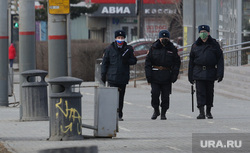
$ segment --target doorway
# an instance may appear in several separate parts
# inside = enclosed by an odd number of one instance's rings
[[[126,24],[122,24],[121,27],[121,29],[125,31],[127,35],[126,40],[128,42],[134,41],[134,40],[138,39],[137,32],[137,27],[133,25],[128,24],[124,25]]]

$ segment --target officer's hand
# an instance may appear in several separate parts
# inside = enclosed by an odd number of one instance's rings
[[[192,84],[194,84],[194,80],[190,79],[189,78],[189,82]]]
[[[130,59],[123,57],[122,58],[122,63],[124,64],[128,64],[128,60]]]
[[[122,63],[124,64],[128,64],[129,58],[129,52],[127,51],[128,52],[125,51],[122,56]]]
[[[220,82],[224,79],[222,77],[218,77],[218,82]]]
[[[152,80],[151,78],[147,78],[148,85],[149,84],[153,81]]]
[[[101,78],[102,81],[105,85],[106,81],[106,76],[104,74]]]
[[[176,75],[172,75],[171,78],[171,82],[174,83],[177,81],[177,76]]]
[[[128,64],[129,58],[129,56],[128,55],[124,55],[123,57],[122,55],[122,63],[124,64]]]

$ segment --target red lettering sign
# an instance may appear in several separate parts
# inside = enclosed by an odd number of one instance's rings
[[[181,0],[143,0],[143,3],[146,4],[174,4],[179,2]]]
[[[117,4],[115,3],[122,4],[135,4],[135,1],[137,0],[91,0],[91,3],[95,3],[100,4],[106,3],[107,5],[107,3],[112,4]]]
[[[144,31],[144,35],[146,38],[157,39],[158,39],[158,35],[161,30],[167,30],[166,20],[165,22],[163,19],[159,18],[146,18],[145,20]]]

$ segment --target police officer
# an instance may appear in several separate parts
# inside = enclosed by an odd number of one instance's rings
[[[207,25],[200,25],[198,28],[199,33],[199,37],[196,41],[192,46],[190,54],[189,68],[188,73],[188,79],[191,84],[196,84],[197,98],[197,106],[200,112],[196,119],[205,119],[204,105],[206,105],[206,117],[211,120],[213,117],[211,113],[211,107],[213,107],[214,87],[214,81],[218,79],[218,82],[222,81],[224,74],[224,62],[223,53],[217,41],[210,36],[210,27]]]
[[[107,79],[110,87],[118,87],[119,95],[119,110],[118,108],[119,114],[119,121],[123,121],[123,111],[124,98],[126,86],[126,84],[128,84],[130,72],[130,65],[133,65],[137,63],[137,59],[134,55],[132,46],[128,45],[125,41],[126,33],[122,30],[118,30],[116,31],[115,32],[115,41],[110,44],[104,51],[103,62],[102,60],[101,71],[101,78],[104,83],[105,83]]]
[[[151,119],[155,120],[161,113],[161,120],[166,120],[166,112],[169,108],[169,96],[171,93],[171,88],[172,88],[171,84],[175,82],[177,79],[179,73],[180,63],[180,58],[178,54],[178,50],[176,48],[170,40],[170,34],[167,30],[163,30],[159,32],[159,39],[153,43],[147,55],[145,63],[145,68],[146,76],[148,83],[151,83],[151,104],[154,110],[154,112],[151,118]],[[159,97],[161,94],[161,105],[160,102]],[[159,105],[161,106],[161,112],[160,114]]]

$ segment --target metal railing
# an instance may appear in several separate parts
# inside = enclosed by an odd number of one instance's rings
[[[250,49],[250,41],[245,42],[231,45],[224,46],[220,40],[219,42],[223,51],[224,56],[224,60],[225,66],[237,66],[241,65],[242,61],[242,51],[249,49]],[[139,80],[143,80],[146,78],[145,75],[145,71],[144,69],[146,54],[142,55],[136,56],[138,60],[137,63],[133,68],[131,72],[131,80],[135,81],[134,82],[134,87],[136,87],[136,81]],[[180,74],[185,74],[187,73],[189,60],[189,55],[191,48],[192,45],[188,45],[186,46],[185,46],[178,48],[179,54],[181,59],[181,63]],[[245,47],[243,47],[241,46],[244,45],[249,45]]]

